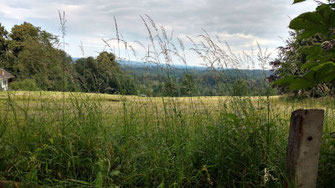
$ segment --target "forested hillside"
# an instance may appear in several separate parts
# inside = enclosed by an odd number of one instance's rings
[[[160,66],[149,64],[134,62],[129,62],[120,61],[121,67],[137,81],[138,91],[140,94],[144,94],[150,96],[204,96],[231,95],[235,96],[275,94],[277,90],[271,89],[269,90],[267,81],[265,79],[272,73],[268,70],[255,70],[233,69],[219,69],[211,70],[207,67],[201,66],[185,66],[181,65],[171,66]]]

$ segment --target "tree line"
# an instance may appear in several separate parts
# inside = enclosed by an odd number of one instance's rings
[[[126,72],[130,75],[137,81],[136,85],[140,94],[144,94],[148,96],[231,96],[238,96],[271,95],[276,95],[276,89],[269,88],[269,83],[264,79],[269,76],[271,72],[267,70],[249,70],[227,69],[221,69],[211,70],[205,67],[183,67],[173,66],[169,67],[155,66],[129,66],[125,67],[123,66]]]

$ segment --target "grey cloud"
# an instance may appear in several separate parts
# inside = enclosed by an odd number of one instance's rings
[[[0,0],[0,3],[12,8],[24,8],[36,13],[36,14],[27,15],[27,20],[35,17],[37,13],[47,11],[54,20],[54,25],[58,25],[57,14],[57,9],[65,9],[67,13],[68,25],[68,36],[77,39],[90,37],[98,39],[112,37],[115,28],[113,19],[114,15],[118,19],[119,30],[128,38],[132,40],[145,38],[146,34],[146,30],[139,16],[145,14],[149,15],[158,23],[173,28],[176,34],[193,35],[200,34],[204,28],[210,33],[225,33],[233,35],[238,34],[250,35],[260,39],[278,41],[271,44],[273,49],[276,45],[283,43],[277,36],[287,36],[289,19],[288,16],[292,17],[304,11],[315,8],[312,3],[292,6],[290,0],[229,0],[121,0],[32,0],[28,1],[22,0]],[[232,40],[238,47],[244,45],[243,38]],[[50,24],[51,19],[35,18],[41,20],[37,23],[46,23]],[[70,49],[75,55],[79,54],[79,49]],[[0,15],[5,15],[0,7]],[[251,39],[245,39],[247,43]]]

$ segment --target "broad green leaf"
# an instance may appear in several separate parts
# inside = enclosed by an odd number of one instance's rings
[[[303,76],[304,81],[305,80],[309,80],[314,83],[316,84],[324,82],[329,82],[333,80],[335,76],[335,63],[330,61],[329,62],[320,64],[311,68],[311,70]]]
[[[335,14],[331,7],[327,4],[321,4],[323,5],[318,6],[316,11],[312,12],[308,12],[304,13],[293,19],[290,23],[289,28],[298,31],[303,31],[299,34],[298,38],[301,39],[310,37],[318,33],[324,36],[328,37],[330,29],[335,25]]]
[[[310,62],[303,64],[301,67],[302,70],[310,69],[311,68],[318,65],[316,62]]]
[[[301,66],[301,69],[304,70],[309,69],[320,64],[324,63],[329,61],[330,57],[332,57],[332,54],[328,53],[325,53],[325,52],[321,46],[321,44],[315,44],[312,46],[310,46],[302,48],[299,50],[302,54],[306,54],[307,56],[306,58],[307,62]]]
[[[290,75],[292,76],[288,76],[277,80],[273,82],[274,85],[285,86],[289,85],[294,79],[294,76]]]
[[[310,72],[314,72],[314,80],[318,83],[325,82],[329,82],[333,80],[335,75],[335,63],[330,61],[329,62],[321,64],[312,68]]]
[[[314,27],[320,25],[321,19],[321,17],[316,14],[314,13],[316,12],[306,12],[293,19],[290,23],[289,27],[290,29],[299,30],[317,30],[319,29]]]
[[[335,63],[331,61],[328,61],[328,62],[321,64],[311,69],[311,71],[316,71],[314,72],[321,71],[327,69],[334,69],[335,67]]]
[[[312,87],[314,86],[314,82],[311,81],[303,78],[298,77],[294,79],[290,84],[290,89],[293,90],[307,89]]]
[[[308,72],[302,77],[293,76],[289,76],[285,78],[280,79],[274,82],[275,85],[285,86],[289,86],[290,90],[295,90],[306,89],[311,88],[320,83],[325,82],[329,82],[335,79],[335,63],[330,61],[329,62],[320,64],[315,66]]]
[[[316,55],[321,53],[322,52],[322,48],[320,44],[315,44],[312,46],[310,46],[302,48],[300,51],[303,53],[311,55]]]
[[[323,4],[319,6],[318,6],[316,10],[316,13],[319,14],[322,18],[322,22],[326,27],[327,25],[329,30],[335,26],[335,12],[331,5],[327,4]]]
[[[314,44],[313,46],[309,46],[307,47],[301,48],[300,52],[307,55],[308,57],[306,58],[310,61],[315,61],[315,58],[319,59],[319,57],[317,56],[324,55],[323,49],[322,48],[320,44]]]
[[[306,0],[294,0],[293,4],[299,3],[304,1]]]
[[[319,74],[317,80],[318,78],[318,83],[325,82],[327,83],[333,81],[335,77],[335,69],[329,69],[325,71],[321,74]]]

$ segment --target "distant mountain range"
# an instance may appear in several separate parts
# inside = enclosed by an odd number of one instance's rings
[[[200,66],[194,65],[189,65],[175,64],[171,65],[163,64],[158,64],[160,65],[150,62],[131,61],[129,60],[117,60],[117,61],[121,66],[121,67],[125,68],[129,67],[134,68],[153,67],[155,67],[159,66],[165,68],[163,67],[168,67],[180,69],[193,69],[201,71],[208,69],[208,67],[199,65]],[[244,71],[256,72],[260,71],[261,72],[265,72],[268,74],[272,73],[271,72],[270,70],[254,69],[240,69]],[[72,58],[73,62],[77,61],[77,60],[81,58]],[[234,68],[224,68],[227,70],[237,70]]]
[[[120,63],[121,67],[155,67],[159,66],[164,67],[168,67],[184,69],[193,69],[204,70],[208,68],[204,66],[197,66],[191,65],[193,66],[187,65],[175,64],[171,65],[163,64],[157,64],[150,62],[144,62],[134,61],[122,60],[118,60],[118,63]]]
[[[179,71],[185,72],[185,69],[187,69],[187,72],[191,73],[195,71],[199,72],[203,72],[210,69],[207,68],[209,67],[203,66],[196,66],[182,65],[178,64],[170,65],[162,64],[158,65],[154,63],[141,62],[135,61],[130,61],[120,60],[118,61],[123,69],[128,70],[139,71],[144,68],[148,68],[152,70],[157,70],[161,68],[159,67],[165,68],[169,66],[172,69],[176,72],[181,72]],[[264,78],[269,76],[273,74],[270,70],[256,69],[243,69],[225,68],[224,70],[226,74],[231,76],[234,77],[243,75],[247,77],[244,78],[253,77]]]
[[[155,67],[159,65],[151,62],[129,61],[131,60],[117,60],[117,61],[121,66],[122,67],[134,67],[132,68],[139,67]],[[204,66],[197,66],[191,65],[193,66],[186,65],[188,66],[178,64],[174,64],[169,67],[178,68],[184,69],[186,68],[193,69],[197,69],[204,70],[208,68]],[[72,58],[73,62],[75,62],[81,58],[74,57]],[[166,67],[167,67],[170,65],[164,64],[160,64],[159,66]]]

